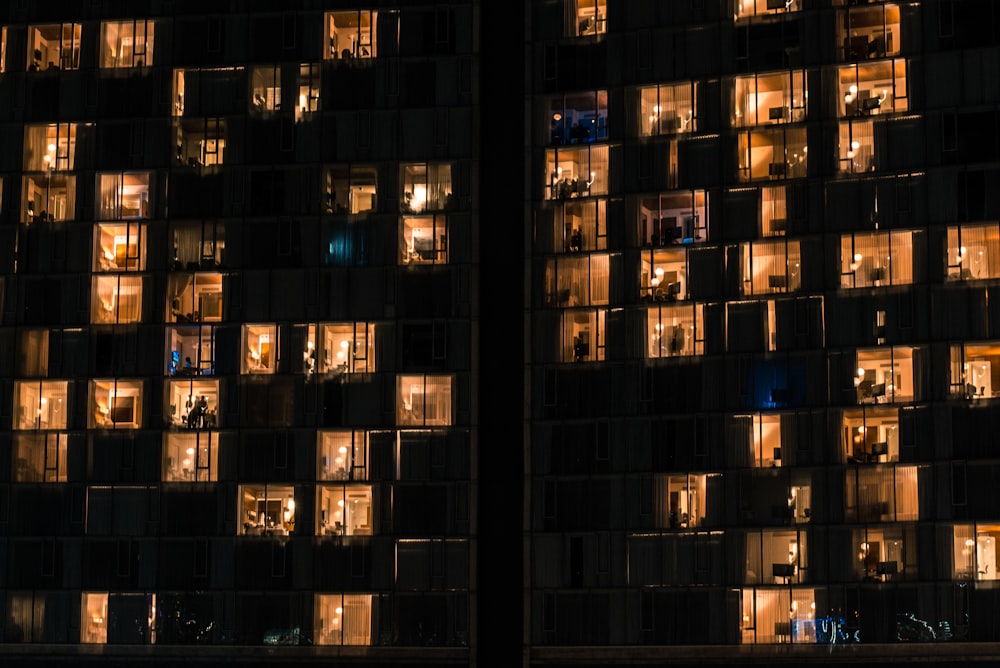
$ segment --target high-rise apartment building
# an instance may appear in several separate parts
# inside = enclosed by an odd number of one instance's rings
[[[712,660],[905,660],[920,655],[998,656],[1000,502],[992,363],[1000,363],[1000,274],[1000,11],[988,0],[535,0],[515,3],[304,0],[284,2],[159,0],[38,3],[15,0],[0,10],[0,529],[0,655],[133,659],[207,656],[247,662],[338,659],[362,664],[543,665]]]

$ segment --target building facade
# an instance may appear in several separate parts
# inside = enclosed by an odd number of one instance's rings
[[[258,3],[261,7],[190,2],[9,3],[0,25],[0,132],[3,136],[0,276],[2,300],[0,412],[3,643],[79,645],[313,645],[345,657],[420,645],[444,662],[469,660],[474,429],[474,359],[477,181],[473,112],[473,3]]]
[[[668,2],[532,2],[528,55],[531,165],[526,187],[532,204],[529,445],[530,643],[539,656],[572,658],[574,646],[763,645],[996,642],[996,547],[1000,534],[992,379],[999,329],[990,297],[996,290],[997,221],[997,14],[990,3],[772,0]]]
[[[988,0],[540,0],[518,3],[299,0],[284,3],[100,0],[75,7],[14,1],[0,11],[0,438],[0,654],[21,659],[56,652],[81,658],[190,657],[475,665],[578,665],[612,661],[820,659],[835,646],[852,655],[897,662],[920,655],[1000,656],[999,504],[992,361],[1000,361],[996,290],[1000,279],[1000,88],[1000,11]]]

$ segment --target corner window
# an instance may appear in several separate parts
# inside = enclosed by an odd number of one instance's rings
[[[397,424],[408,426],[447,426],[452,424],[452,378],[448,376],[420,375],[402,375],[397,378]]]
[[[276,65],[251,67],[251,111],[259,115],[263,115],[269,112],[279,111],[281,107],[281,67]]]
[[[166,326],[165,331],[166,335],[165,366],[164,373],[170,376],[185,377],[214,375],[214,329],[210,326]]]
[[[609,147],[605,145],[595,145],[546,150],[546,199],[564,199],[608,194]]]
[[[154,21],[141,19],[120,21],[106,21],[101,24],[101,46],[100,67],[105,68],[139,68],[153,65],[154,41]]]
[[[142,322],[143,276],[119,275],[93,275],[91,297],[91,324],[125,324]]]
[[[407,264],[446,264],[448,260],[448,242],[447,215],[439,215],[413,216],[404,216],[400,217],[401,233],[400,245],[402,249],[402,263]]]
[[[168,380],[165,384],[165,422],[167,426],[188,430],[211,430],[219,427],[219,381],[215,379],[197,379],[191,378],[182,380]]]
[[[807,115],[808,89],[805,70],[794,70],[786,72],[764,73],[736,77],[734,84],[734,98],[731,122],[734,127],[742,127],[804,121]]]
[[[706,190],[692,190],[654,194],[641,197],[638,206],[638,233],[641,245],[662,246],[707,241],[709,224]]]
[[[289,485],[239,485],[239,505],[242,521],[240,525],[240,534],[250,536],[285,536],[295,533],[296,504],[293,487]]]
[[[163,442],[162,477],[163,482],[214,482],[218,480],[218,433],[210,431],[193,433],[164,433]]]
[[[377,210],[377,170],[375,166],[365,166],[355,165],[330,167],[324,170],[325,193],[324,212],[332,214],[356,214],[365,213]]]
[[[29,71],[41,71],[74,70],[79,69],[81,29],[81,24],[62,24],[28,25],[28,53],[27,62]]]
[[[173,226],[171,231],[172,245],[171,267],[175,270],[185,269],[190,270],[217,268],[224,264],[225,232],[223,223],[207,220],[200,223],[184,223]]]
[[[805,177],[807,173],[807,155],[808,151],[806,131],[805,127],[785,126],[780,128],[766,129],[759,129],[738,133],[738,173],[739,181],[768,180]]]
[[[14,414],[13,429],[18,430],[32,430],[65,429],[67,425],[68,406],[67,401],[68,381],[16,381],[15,385],[14,398]]]
[[[373,607],[377,597],[371,594],[341,594],[315,594],[315,624],[314,636],[317,645],[348,645],[365,646],[375,644],[375,635],[373,623]]]
[[[946,281],[961,281],[1000,278],[1000,228],[996,222],[978,225],[965,225],[948,228],[947,235],[946,268]]]
[[[350,11],[327,12],[325,16],[325,34],[327,46],[323,57],[328,60],[346,60],[373,58],[377,56],[377,47],[376,32],[378,12],[370,10],[354,10]]]
[[[701,355],[704,351],[703,314],[704,308],[703,304],[692,304],[674,305],[660,304],[646,308],[646,337],[648,342],[647,353],[649,359],[679,356]]]
[[[304,63],[299,65],[298,80],[297,79],[298,95],[295,112],[295,120],[299,122],[314,113],[320,111],[320,67],[318,63]]]
[[[549,132],[548,143],[557,146],[592,142],[607,139],[607,113],[608,95],[605,89],[555,97],[549,100],[545,107]]]
[[[973,399],[988,399],[994,397],[995,388],[1000,393],[1000,377],[994,383],[993,376],[994,370],[1000,375],[1000,345],[992,343],[982,343],[978,344],[966,343],[951,346],[950,359],[950,380],[949,393],[952,398]]]
[[[682,82],[671,84],[664,84],[639,88],[636,93],[639,136],[653,136],[695,132],[697,128],[697,82]]]
[[[223,307],[222,292],[222,273],[200,272],[198,273],[172,274],[168,277],[167,290],[167,322],[185,323],[198,322],[218,322],[222,320]]]
[[[54,483],[67,481],[67,445],[70,435],[63,433],[44,432],[31,434],[15,434],[13,440],[15,469],[13,479],[17,482],[41,482]]]
[[[93,267],[93,272],[103,272],[144,271],[146,267],[146,225],[134,223],[103,223],[95,225]]]
[[[150,172],[121,172],[117,173],[98,175],[98,188],[97,217],[101,220],[115,220],[148,218],[150,214]]]
[[[607,11],[606,0],[566,0],[567,34],[571,36],[592,36],[607,33]]]
[[[243,351],[241,372],[245,374],[272,374],[276,371],[278,350],[277,331],[277,326],[272,324],[254,324],[243,326]]]
[[[920,232],[903,231],[843,234],[841,244],[841,288],[876,287],[911,284],[915,281],[914,247],[920,238]]]
[[[136,429],[142,427],[143,405],[143,382],[136,380],[92,380],[90,384],[90,394],[88,422],[88,428],[111,429]]]
[[[317,507],[315,536],[369,536],[374,534],[373,527],[372,487],[368,485],[350,485],[325,483],[317,485]]]
[[[450,163],[414,163],[403,165],[402,170],[403,193],[401,199],[401,212],[407,214],[446,210],[451,205],[452,195],[452,171]]]
[[[367,432],[347,430],[320,430],[317,435],[317,480],[369,480],[368,459],[369,438]]]
[[[41,174],[27,174],[23,175],[20,221],[24,223],[75,220],[75,195],[76,175],[48,170]]]
[[[953,578],[960,580],[992,581],[998,579],[997,570],[997,546],[1000,539],[1000,525],[992,524],[960,524],[953,527]]]

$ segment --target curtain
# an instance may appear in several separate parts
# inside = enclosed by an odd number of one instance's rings
[[[755,465],[753,429],[753,417],[748,416],[733,416],[727,421],[726,437],[728,457],[734,466],[741,467],[751,467]]]
[[[918,489],[917,466],[902,466],[895,469],[896,477],[895,483],[896,503],[896,521],[910,521],[919,519],[919,508]]]
[[[591,256],[591,279],[590,292],[591,298],[590,303],[595,304],[604,304],[608,303],[609,296],[608,292],[609,278],[609,255],[605,254],[596,254]]]
[[[344,613],[343,620],[343,645],[372,645],[372,594],[345,594],[343,606]]]

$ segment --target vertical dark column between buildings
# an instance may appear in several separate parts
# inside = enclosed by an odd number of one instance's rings
[[[506,389],[523,386],[523,292],[524,260],[523,233],[519,221],[524,220],[523,164],[523,115],[519,109],[524,95],[522,38],[519,30],[496,31],[496,25],[524,26],[523,3],[484,3],[480,5],[481,50],[480,67],[480,189],[484,205],[480,211],[479,387],[479,486],[477,572],[486,576],[478,578],[478,646],[475,659],[480,665],[519,665],[523,633],[523,568],[522,514],[516,500],[523,499],[523,393]],[[496,183],[503,183],[503,193],[496,192]]]

